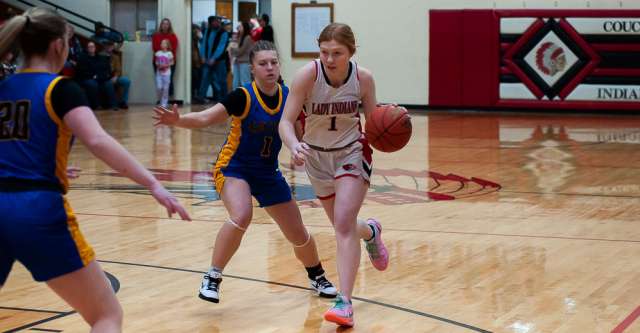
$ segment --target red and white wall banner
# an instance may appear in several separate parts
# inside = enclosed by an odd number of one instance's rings
[[[640,110],[640,11],[602,10],[435,10],[430,12],[430,46],[429,105],[455,107],[499,107]]]

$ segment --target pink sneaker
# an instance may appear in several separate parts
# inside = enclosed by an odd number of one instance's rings
[[[380,223],[376,220],[372,218],[369,218],[366,223],[376,229],[375,237],[369,241],[365,241],[365,246],[368,253],[371,261],[374,267],[379,270],[382,271],[386,269],[388,265],[389,259],[388,252],[381,238],[381,231],[382,231]]]
[[[354,326],[353,313],[353,309],[351,301],[346,300],[342,295],[337,295],[334,306],[325,312],[324,317],[325,320],[335,323],[341,326],[345,326],[350,327]]]

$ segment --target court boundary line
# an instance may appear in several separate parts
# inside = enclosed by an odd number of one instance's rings
[[[6,331],[3,333],[11,333],[18,332],[25,329],[34,327],[35,326],[49,322],[54,320],[68,316],[76,313],[76,311],[69,311],[71,312],[66,312],[40,320],[12,329]]]
[[[614,195],[602,194],[580,193],[554,192],[525,191],[508,190],[501,190],[501,192],[508,193],[522,194],[537,195],[548,195],[571,196],[597,197],[608,198],[633,199],[640,199],[640,196],[626,195]]]
[[[611,333],[621,333],[625,331],[640,315],[640,306],[638,306],[635,310],[630,313],[626,318],[611,331]]]
[[[34,312],[41,313],[58,314],[62,314],[67,312],[65,311],[45,310],[40,309],[24,308],[16,307],[12,307],[0,306],[0,309],[4,310],[21,311]]]
[[[400,229],[396,228],[390,228],[386,227],[385,231],[400,232],[433,233],[438,234],[454,234],[480,236],[507,237],[532,238],[542,239],[563,240],[588,241],[607,242],[636,243],[640,243],[640,240],[626,239],[587,238],[580,237],[558,236],[535,235],[513,234],[484,233],[478,232],[449,231],[441,230]],[[80,216],[117,217],[142,219],[165,220],[174,221],[177,223],[189,223],[187,222],[183,222],[177,219],[164,217],[136,216],[109,214],[83,213],[75,212],[75,215]],[[192,219],[192,222],[217,223],[225,223],[227,220],[205,219]],[[334,228],[330,225],[305,224],[306,227],[323,228]],[[264,225],[270,225],[277,226],[277,224],[273,223],[258,222],[252,221],[251,224]]]
[[[354,297],[351,298],[364,302],[417,315],[464,328],[477,332],[486,333],[494,333],[468,324],[459,322],[446,318],[424,312],[402,307],[395,305],[376,301],[361,297]],[[188,269],[173,267],[134,263],[108,260],[97,260],[97,262],[151,268],[191,273],[205,274],[207,272]],[[313,291],[313,289],[296,285],[273,281],[235,275],[223,273],[223,276],[236,279],[248,281],[275,285],[309,291]]]
[[[70,311],[60,311],[46,310],[23,308],[16,308],[0,306],[0,309],[16,310],[36,312],[43,313],[51,313],[56,315],[23,325],[22,326],[5,331],[2,333],[11,333],[16,332],[27,329],[51,332],[62,332],[62,330],[39,329],[35,329],[32,327],[42,324],[77,313],[78,312],[74,310]],[[116,294],[120,288],[120,283],[118,279],[113,275],[103,270],[106,277],[109,281]]]

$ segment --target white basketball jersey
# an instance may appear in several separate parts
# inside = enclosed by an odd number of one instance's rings
[[[325,77],[320,60],[315,60],[316,68],[316,80],[312,90],[305,103],[305,124],[303,141],[309,144],[327,149],[344,147],[358,140],[361,136],[361,129],[359,113],[359,104],[361,100],[359,81],[356,62],[350,61],[350,72],[347,81],[338,88],[332,87]]]

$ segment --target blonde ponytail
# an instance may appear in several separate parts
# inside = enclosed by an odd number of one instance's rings
[[[67,38],[68,24],[64,18],[58,14],[48,9],[33,7],[21,15],[15,16],[4,24],[0,29],[0,56],[4,56],[8,51],[13,50],[17,44],[26,58],[36,54],[46,54],[51,41],[61,38]]]
[[[22,15],[15,16],[5,23],[0,29],[0,58],[3,58],[6,53],[15,48],[15,45],[19,38],[22,31],[23,31],[29,19],[26,13]]]

